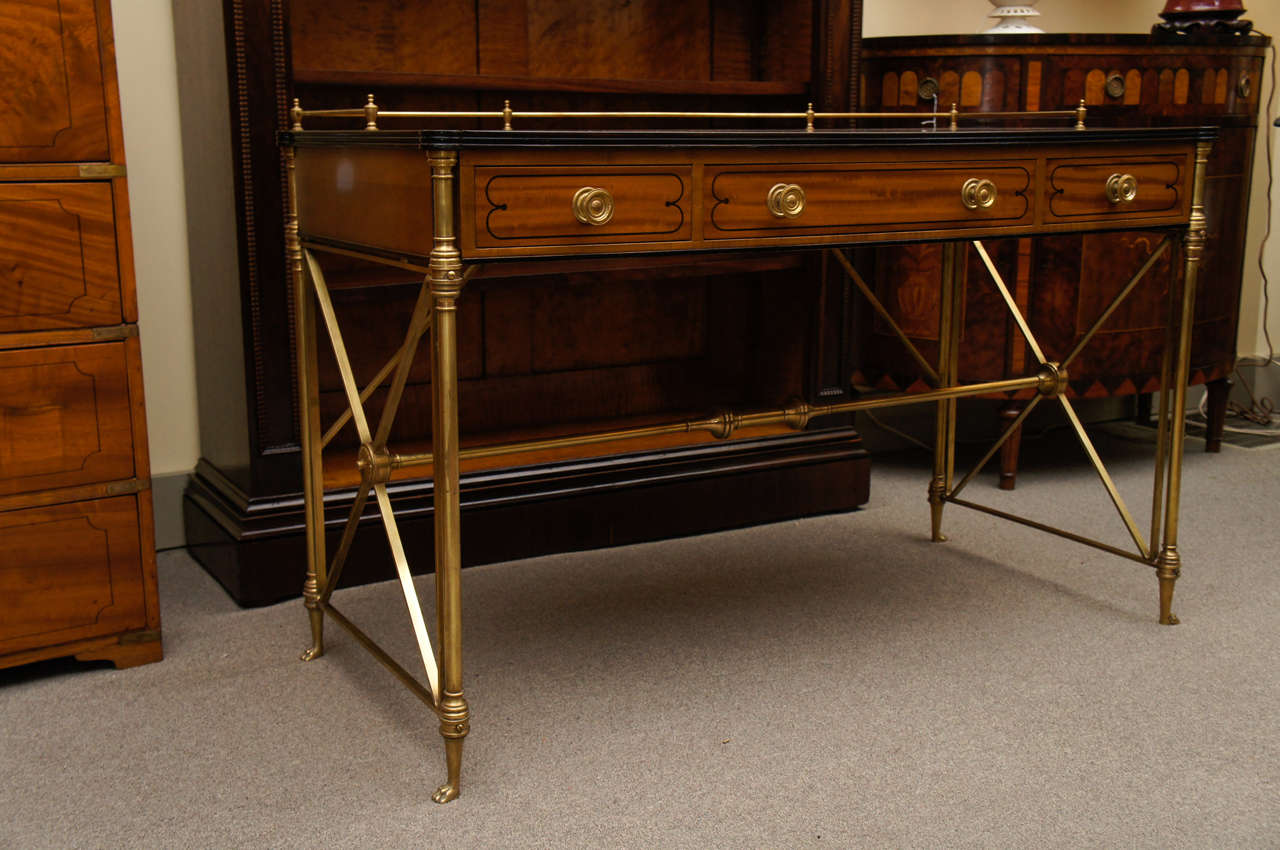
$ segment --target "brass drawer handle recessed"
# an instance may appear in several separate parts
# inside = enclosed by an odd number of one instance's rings
[[[796,218],[804,212],[806,201],[804,190],[799,185],[778,183],[774,185],[769,191],[767,198],[767,206],[772,215],[779,218]]]
[[[607,224],[612,218],[614,211],[614,200],[612,195],[605,189],[588,186],[581,188],[574,194],[572,204],[575,218],[582,224],[597,226]]]
[[[968,210],[988,209],[994,205],[998,195],[996,185],[988,179],[970,178],[963,185],[961,191],[962,202]]]
[[[1106,182],[1106,195],[1111,204],[1127,204],[1135,200],[1137,193],[1137,181],[1133,175],[1116,173],[1111,175]]]

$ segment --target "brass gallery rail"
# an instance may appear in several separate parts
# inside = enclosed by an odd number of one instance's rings
[[[304,598],[314,639],[304,658],[321,656],[325,615],[347,630],[436,714],[445,743],[447,778],[432,798],[445,803],[459,795],[462,746],[472,717],[462,688],[459,463],[465,459],[699,431],[727,440],[740,428],[769,425],[804,429],[815,417],[904,404],[933,404],[937,411],[933,472],[928,487],[932,540],[942,541],[943,508],[948,503],[974,508],[1153,567],[1158,578],[1160,623],[1173,624],[1172,595],[1181,566],[1177,545],[1185,400],[1195,287],[1205,239],[1204,178],[1213,132],[1199,129],[1085,130],[1083,105],[1072,128],[961,129],[953,106],[949,130],[815,130],[815,121],[873,117],[862,113],[571,113],[527,112],[380,112],[371,97],[361,109],[304,111],[295,102],[292,131],[282,134],[288,168],[290,217],[285,231],[295,297],[308,561]],[[641,262],[644,255],[785,250],[827,250],[933,385],[928,391],[817,405],[798,399],[766,412],[723,412],[679,422],[500,445],[459,447],[456,302],[467,281],[482,267],[551,259],[561,264],[604,258]],[[1068,399],[1068,372],[1072,363],[1161,258],[1176,250],[1180,263],[1172,263],[1149,533],[1140,530]],[[1073,347],[1054,359],[1043,349],[982,243],[983,238],[1142,228],[1167,234]],[[1040,402],[1059,404],[1131,537],[1131,546],[1114,545],[960,498],[960,494]],[[403,340],[395,355],[361,387],[353,368],[318,253],[354,256],[425,274]],[[330,601],[371,495],[381,516],[427,679],[425,686],[335,608]],[[924,240],[943,243],[937,362],[925,357],[875,295],[845,251],[849,246]],[[961,315],[968,245],[973,246],[1038,365],[1034,375],[974,384],[959,381]],[[435,533],[437,657],[413,583],[387,485],[395,469],[431,463]],[[958,398],[1023,391],[1035,395],[974,468],[956,481],[955,448]],[[514,118],[804,119],[804,129],[748,131],[533,131],[512,129]],[[326,554],[322,450],[349,423],[358,435],[360,485],[332,561]],[[433,433],[430,453],[398,453],[387,445],[420,340],[430,336]],[[320,420],[316,324],[325,325],[349,409],[325,430]],[[378,118],[502,119],[504,130],[379,130]],[[304,130],[308,118],[364,118],[364,132]],[[380,416],[372,420],[363,405],[380,385],[388,388]]]

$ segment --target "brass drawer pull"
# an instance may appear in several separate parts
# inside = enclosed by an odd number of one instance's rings
[[[799,185],[778,183],[774,185],[769,191],[767,199],[767,206],[772,215],[779,218],[796,218],[804,212],[806,201],[804,190]]]
[[[1137,182],[1135,177],[1129,174],[1121,174],[1117,173],[1111,175],[1106,182],[1106,195],[1111,204],[1121,204],[1130,203],[1135,200],[1137,193]]]
[[[575,218],[582,224],[597,226],[607,224],[612,218],[614,211],[614,200],[612,195],[605,189],[587,186],[577,190],[573,197],[572,205]]]
[[[988,179],[970,178],[963,185],[961,191],[961,198],[964,205],[968,210],[988,209],[994,205],[998,195],[996,185]]]
[[[1107,95],[1114,99],[1118,99],[1124,96],[1126,92],[1126,82],[1124,77],[1116,72],[1106,78],[1104,89]]]

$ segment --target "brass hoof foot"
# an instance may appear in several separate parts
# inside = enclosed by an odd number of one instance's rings
[[[1181,623],[1177,616],[1171,613],[1165,618],[1161,618],[1160,623],[1162,625],[1177,625]]]
[[[433,802],[440,804],[447,803],[455,799],[459,796],[459,787],[452,783],[447,783],[442,785],[433,793],[432,798]]]
[[[307,649],[301,653],[300,658],[303,661],[310,661],[323,655],[323,648],[314,646]]]
[[[947,542],[948,538],[945,534],[939,533],[935,533],[932,537],[932,542],[939,543],[943,542]]]

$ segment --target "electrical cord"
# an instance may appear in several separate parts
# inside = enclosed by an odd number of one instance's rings
[[[1271,425],[1276,412],[1275,404],[1269,397],[1257,398],[1248,382],[1239,370],[1240,365],[1261,366],[1280,365],[1269,330],[1270,303],[1269,282],[1265,261],[1266,246],[1272,232],[1272,192],[1274,180],[1273,148],[1274,144],[1273,107],[1277,84],[1277,49],[1273,42],[1270,46],[1271,61],[1270,72],[1271,84],[1263,116],[1264,142],[1267,170],[1265,228],[1259,244],[1257,263],[1261,277],[1263,302],[1262,331],[1267,350],[1266,358],[1238,358],[1234,375],[1248,391],[1251,407],[1247,408],[1234,402],[1228,404],[1227,414],[1265,426]],[[1274,433],[1269,431],[1227,428],[1233,431],[1245,433]],[[1202,400],[1200,413],[1204,413]]]

